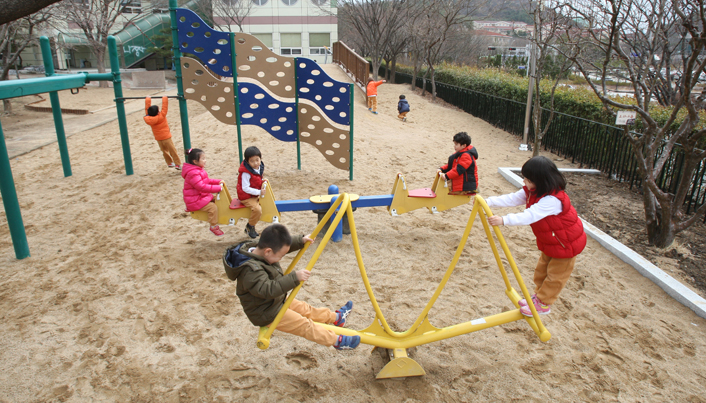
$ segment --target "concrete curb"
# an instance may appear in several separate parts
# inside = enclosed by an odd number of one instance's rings
[[[603,247],[634,268],[641,274],[649,279],[665,291],[670,296],[693,311],[699,316],[706,319],[706,300],[667,274],[649,261],[605,233],[585,220],[581,218],[587,235],[599,242]],[[498,172],[515,186],[521,187],[523,183],[522,179],[511,171],[520,171],[520,168],[499,167]],[[559,169],[563,172],[598,173],[601,171],[593,170],[571,169]]]

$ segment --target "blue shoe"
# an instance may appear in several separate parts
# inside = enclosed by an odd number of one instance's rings
[[[378,114],[378,112],[376,111],[371,112],[374,114]]]
[[[344,327],[346,323],[347,317],[350,313],[352,311],[353,303],[352,301],[348,301],[347,303],[338,310],[336,312],[337,316],[336,320],[333,324],[336,326],[340,327]]]
[[[372,111],[372,108],[368,108],[369,111]]]
[[[360,336],[352,336],[338,335],[338,341],[334,345],[335,350],[351,350],[356,348],[360,343]]]

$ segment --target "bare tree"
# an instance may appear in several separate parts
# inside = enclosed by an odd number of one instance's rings
[[[535,58],[535,65],[533,81],[534,87],[533,111],[532,120],[535,131],[533,156],[539,155],[541,141],[548,131],[555,115],[554,104],[556,89],[564,73],[570,69],[571,61],[567,58],[562,57],[560,63],[559,74],[555,74],[549,96],[549,116],[544,126],[542,120],[542,78],[548,78],[548,66],[552,61],[552,55],[557,54],[556,46],[558,46],[557,37],[571,27],[572,21],[558,12],[561,8],[561,3],[554,1],[538,2],[529,0],[530,13],[534,19],[534,35],[531,40],[531,45],[534,54],[529,57]]]
[[[35,0],[31,1],[23,0],[0,0],[0,10],[3,10],[0,14],[0,25],[3,25],[34,13],[52,4],[56,3],[61,0]]]
[[[339,18],[346,19],[365,42],[367,53],[371,58],[374,78],[377,78],[380,65],[391,39],[402,26],[407,5],[405,0],[340,0],[338,4],[338,12]]]
[[[68,22],[70,28],[73,23],[82,31],[88,41],[90,50],[97,61],[97,68],[100,73],[105,73],[105,56],[107,48],[107,40],[108,36],[122,31],[123,27],[119,29],[114,29],[117,20],[122,14],[123,9],[131,4],[132,0],[63,0],[59,5],[61,11]],[[139,14],[132,14],[131,18],[126,18],[123,26],[128,26],[130,22],[137,18]],[[108,83],[105,81],[100,81],[100,87],[107,87]]]
[[[701,0],[583,0],[567,2],[560,11],[574,20],[585,23],[585,28],[567,30],[570,48],[564,52],[575,64],[594,92],[609,111],[626,110],[634,111],[638,114],[640,135],[626,131],[641,176],[647,235],[649,243],[661,248],[671,246],[676,234],[686,229],[706,213],[706,204],[699,207],[691,217],[684,213],[685,201],[698,167],[706,158],[703,148],[706,132],[695,105],[706,97],[706,89],[696,96],[695,87],[699,76],[706,67],[706,4]],[[681,75],[671,110],[665,120],[657,120],[651,105],[662,97],[660,87],[671,78],[672,64],[675,59],[681,62],[677,68]],[[609,96],[606,84],[616,64],[623,71],[632,88],[632,103]],[[660,188],[658,181],[668,162],[678,152],[683,152],[683,166],[671,192]],[[683,49],[680,57],[671,57],[676,49]],[[675,47],[675,41],[682,44]]]
[[[13,66],[17,69],[17,63],[23,50],[37,38],[34,38],[36,29],[47,23],[52,16],[52,7],[48,7],[38,12],[8,23],[0,25],[0,52],[3,56],[0,66],[2,69],[0,76],[0,82],[9,79],[9,71]],[[8,114],[12,113],[11,104],[9,100],[3,100],[4,113]]]
[[[436,97],[435,67],[441,60],[447,41],[457,29],[464,26],[470,30],[472,18],[478,10],[487,6],[490,0],[420,0],[424,3],[422,7],[424,11],[417,20],[420,27],[418,41],[420,45],[421,56],[427,67],[427,72],[430,78],[432,86],[432,98]]]
[[[249,0],[212,0],[212,7],[214,18],[214,28],[220,29],[222,31],[231,31],[230,26],[238,26],[239,32],[243,32],[243,24],[246,18],[252,13],[253,7],[253,2]]]

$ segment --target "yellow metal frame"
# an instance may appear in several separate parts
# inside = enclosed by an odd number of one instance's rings
[[[417,197],[410,197],[408,187],[403,175],[398,173],[394,183],[392,192],[393,199],[388,209],[391,215],[396,216],[417,209],[426,207],[430,212],[435,213],[453,208],[468,203],[472,196],[468,195],[450,195],[448,186],[446,181],[442,179],[438,173],[435,177],[431,190],[435,193],[436,197],[429,198]]]
[[[522,299],[511,285],[491,232],[491,228],[487,221],[487,217],[492,216],[492,212],[482,197],[476,195],[472,211],[461,240],[445,274],[435,292],[414,323],[405,332],[397,332],[391,329],[379,306],[372,289],[363,263],[349,195],[343,192],[316,227],[311,236],[314,239],[334,213],[333,221],[305,269],[311,271],[330,239],[336,227],[347,211],[354,251],[365,287],[376,314],[372,324],[365,329],[358,331],[325,324],[320,325],[340,335],[360,336],[362,343],[392,350],[394,359],[385,366],[376,378],[387,378],[425,375],[424,370],[415,362],[407,356],[405,350],[417,346],[524,319],[544,343],[552,337],[542,323],[533,305],[529,305],[534,317],[526,317],[520,313],[518,300]],[[447,283],[459,260],[477,215],[479,216],[506,287],[506,294],[517,309],[438,329],[429,322],[428,313],[438,298]],[[268,348],[271,335],[303,284],[301,282],[290,294],[271,326],[260,328],[257,344],[260,349]],[[492,227],[498,240],[525,299],[529,301],[531,297],[499,228]],[[310,245],[306,244],[299,252],[288,267],[285,274],[292,271]]]
[[[233,199],[230,194],[227,187],[224,182],[221,192],[217,194],[215,202],[218,208],[219,218],[218,223],[222,225],[233,225],[241,218],[249,218],[251,212],[250,208],[245,207],[238,209],[230,209],[230,204]],[[265,189],[265,195],[261,196],[259,200],[262,210],[262,215],[259,221],[274,222],[279,222],[280,214],[276,206],[275,199],[271,186],[268,186],[268,182],[263,182],[262,189]],[[208,221],[207,213],[200,211],[191,212],[191,218],[203,221]]]

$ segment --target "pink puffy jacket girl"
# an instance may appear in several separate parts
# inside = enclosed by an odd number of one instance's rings
[[[220,236],[224,235],[218,225],[218,209],[215,203],[213,193],[219,193],[222,189],[223,180],[209,178],[204,168],[206,162],[205,153],[199,149],[190,149],[187,158],[188,162],[183,165],[181,174],[184,179],[184,183],[183,196],[187,211],[203,211],[207,213],[210,229],[216,236]]]

